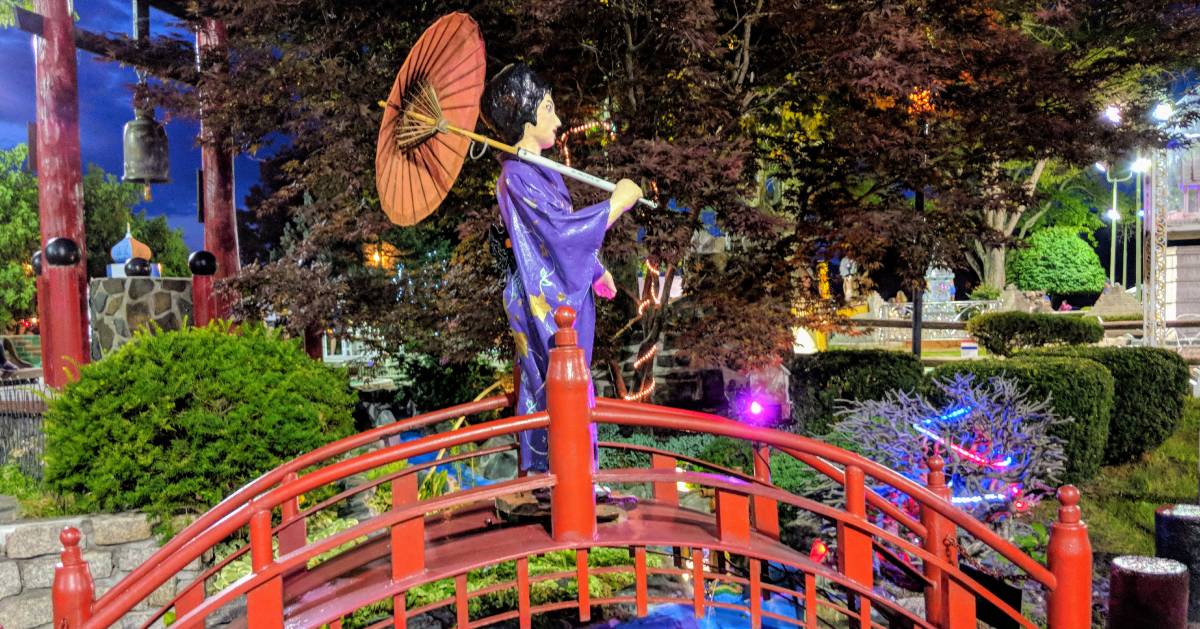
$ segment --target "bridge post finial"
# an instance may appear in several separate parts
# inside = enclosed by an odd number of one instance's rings
[[[1047,551],[1048,567],[1055,576],[1056,584],[1048,598],[1048,629],[1087,629],[1091,628],[1092,564],[1092,553],[1086,525],[1082,520],[1079,506],[1080,492],[1073,485],[1065,485],[1058,490],[1057,496],[1060,503],[1057,522],[1052,523]]]
[[[78,629],[91,616],[94,597],[94,584],[88,565],[82,556],[80,545],[82,536],[79,530],[73,527],[64,527],[59,536],[63,547],[59,565],[55,566],[55,573],[52,588],[53,626],[60,629]]]
[[[555,335],[555,347],[550,350],[547,378],[547,409],[549,417],[548,444],[549,467],[556,480],[551,495],[552,535],[558,541],[582,541],[594,539],[596,534],[596,508],[593,481],[595,462],[594,438],[591,431],[591,409],[589,403],[590,372],[582,349],[577,344],[578,334],[573,328],[576,313],[571,307],[562,306],[553,314],[558,330]]]

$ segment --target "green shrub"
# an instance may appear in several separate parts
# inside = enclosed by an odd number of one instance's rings
[[[1098,257],[1091,245],[1080,237],[1077,230],[1071,227],[1052,227],[1037,231],[1028,240],[1028,248],[1014,250],[1010,255],[1007,271],[1010,278],[1020,290],[1034,290],[1056,295],[1093,294],[1104,290],[1105,274]]]
[[[1000,299],[1000,289],[985,284],[981,284],[972,290],[968,295],[970,300],[981,301],[992,301]]]
[[[52,489],[77,496],[81,509],[113,511],[141,509],[156,518],[165,532],[173,514],[204,511],[247,482],[287,460],[351,433],[354,397],[344,373],[309,359],[299,345],[260,325],[245,325],[232,332],[228,324],[216,323],[207,327],[162,333],[142,333],[109,357],[81,368],[80,378],[51,401],[46,413],[46,480]]]
[[[1047,354],[1088,359],[1104,365],[1111,373],[1116,383],[1113,407],[1104,459],[1105,464],[1111,465],[1129,462],[1163,443],[1178,426],[1188,394],[1189,371],[1186,362],[1176,353],[1165,349],[1142,347],[1069,347],[1037,350],[1037,354]]]
[[[1076,483],[1090,479],[1097,471],[1104,457],[1114,399],[1114,378],[1104,366],[1094,361],[1082,358],[1047,356],[1021,356],[1007,360],[989,359],[953,362],[937,367],[932,374],[934,379],[949,379],[956,373],[973,374],[977,379],[1004,375],[1014,379],[1029,390],[1031,399],[1050,398],[1055,415],[1074,420],[1057,426],[1051,433],[1065,440],[1064,449],[1067,459],[1063,482]]]
[[[1008,311],[978,315],[967,322],[967,330],[989,353],[1006,356],[1020,349],[1056,344],[1079,345],[1099,342],[1103,337],[1103,328],[1096,320],[1082,317]]]
[[[834,415],[836,401],[840,399],[862,400],[869,399],[882,399],[887,392],[893,390],[914,391],[924,384],[923,367],[918,358],[910,353],[871,349],[867,350],[838,350],[806,355],[796,355],[788,365],[791,375],[789,392],[792,406],[793,431],[808,435],[823,435],[831,429],[835,421]]]

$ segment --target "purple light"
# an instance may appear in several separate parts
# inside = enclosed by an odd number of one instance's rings
[[[762,405],[758,400],[753,400],[750,404],[749,409],[751,414],[756,415],[760,415],[764,410]]]

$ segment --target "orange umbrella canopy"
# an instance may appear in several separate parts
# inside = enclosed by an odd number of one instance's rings
[[[440,18],[421,35],[400,69],[387,101],[378,138],[376,160],[376,183],[383,209],[393,223],[406,226],[415,224],[432,214],[444,199],[458,175],[472,140],[457,134],[440,133],[428,123],[429,118],[442,120],[458,128],[470,130],[475,128],[485,79],[485,54],[484,43],[477,23],[465,13],[453,13]]]

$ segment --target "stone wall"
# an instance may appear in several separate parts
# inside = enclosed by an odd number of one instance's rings
[[[65,526],[74,526],[83,533],[82,549],[96,587],[96,597],[100,596],[136,567],[146,561],[159,546],[146,517],[141,514],[93,515],[50,520],[32,520],[0,524],[0,626],[4,629],[52,628],[51,586],[54,578],[54,569],[62,549],[58,536]],[[194,563],[138,605],[119,626],[138,627],[156,610],[175,596],[177,579],[187,585],[199,575],[198,563]]]
[[[91,345],[92,359],[98,360],[122,345],[131,338],[134,331],[153,322],[164,330],[178,330],[192,315],[191,278],[136,278],[91,279],[89,293],[92,333]]]

